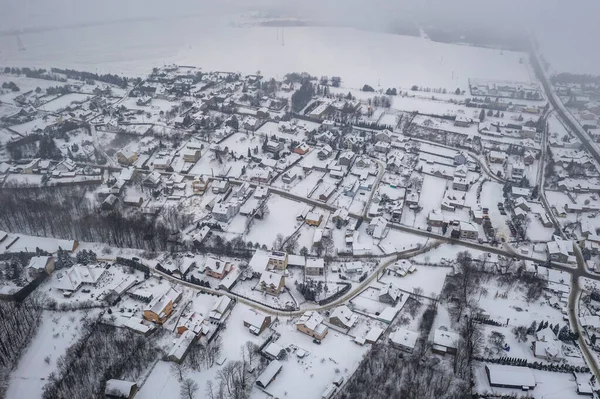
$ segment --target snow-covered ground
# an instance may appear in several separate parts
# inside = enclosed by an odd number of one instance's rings
[[[82,333],[81,328],[83,321],[87,318],[92,318],[97,314],[97,310],[83,311],[62,312],[44,311],[41,322],[37,332],[21,357],[16,369],[12,372],[6,397],[7,399],[38,398],[42,397],[42,391],[48,377],[56,369],[58,358],[64,354],[68,348],[80,338]]]
[[[526,54],[522,53],[433,42],[426,39],[345,28],[317,27],[293,27],[285,29],[283,41],[278,35],[277,29],[266,27],[228,27],[229,19],[213,18],[209,20],[202,16],[190,16],[183,21],[177,18],[164,20],[159,24],[152,20],[137,20],[103,26],[83,26],[75,28],[22,34],[21,39],[27,50],[19,52],[14,35],[0,38],[0,64],[14,66],[57,66],[99,72],[108,72],[137,76],[148,74],[152,67],[170,63],[199,66],[206,70],[230,70],[251,73],[258,71],[268,76],[279,78],[292,71],[305,71],[315,75],[342,76],[344,86],[358,88],[365,84],[386,88],[396,86],[409,87],[413,85],[452,89],[458,87],[467,90],[469,78],[492,79],[530,82],[535,79],[528,65]]]

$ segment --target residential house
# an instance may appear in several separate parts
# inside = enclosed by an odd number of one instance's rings
[[[294,149],[294,153],[296,153],[300,155],[305,155],[310,149],[310,148],[306,143],[302,143],[295,147]]]
[[[263,371],[257,379],[255,384],[264,389],[266,389],[271,382],[274,381],[278,374],[281,372],[283,365],[280,361],[276,360],[272,360],[269,364]]]
[[[134,195],[128,195],[123,198],[123,204],[127,206],[137,207],[141,207],[143,203],[143,197]]]
[[[306,224],[317,227],[319,226],[323,218],[323,214],[319,211],[315,210],[310,212],[306,215],[305,220]]]
[[[437,210],[432,210],[429,214],[427,218],[427,222],[429,226],[434,227],[441,227],[444,223],[444,217],[440,210],[436,211]]]
[[[461,127],[469,127],[473,122],[473,120],[462,115],[457,115],[454,122],[454,126]]]
[[[296,323],[297,330],[314,338],[320,340],[324,339],[328,332],[328,328],[323,322],[323,318],[320,314],[315,311],[306,311]]]
[[[222,320],[234,303],[228,296],[222,295],[217,298],[214,303],[209,314],[209,318],[214,321],[219,322]]]
[[[196,340],[196,336],[191,330],[185,330],[181,335],[175,342],[172,348],[168,353],[167,357],[171,362],[181,363],[187,354],[192,344]]]
[[[164,156],[166,157],[160,157],[156,158],[153,162],[153,166],[155,170],[166,170],[170,168],[172,159],[170,157]]]
[[[230,188],[230,184],[228,180],[213,180],[212,185],[212,189],[213,193],[218,194],[222,194],[226,193],[229,189]]]
[[[395,305],[402,296],[400,289],[393,283],[389,283],[389,284],[379,290],[379,293],[378,297],[380,302],[388,303]]]
[[[229,222],[239,212],[240,208],[240,203],[237,201],[230,201],[226,203],[219,203],[214,206],[212,210],[212,217],[216,220],[225,223]]]
[[[22,171],[23,174],[33,174],[38,168],[38,166],[41,160],[40,158],[36,158],[31,161],[25,165],[23,166]]]
[[[251,333],[258,336],[271,324],[271,316],[264,314],[253,309],[248,309],[244,316],[243,320],[244,326],[248,328]]]
[[[260,290],[274,296],[279,296],[285,284],[285,277],[281,274],[276,273],[267,271],[263,271],[258,286]]]
[[[181,154],[184,161],[187,162],[195,163],[200,159],[201,155],[201,150],[199,149],[185,148],[182,152]]]
[[[525,166],[523,162],[519,161],[516,161],[511,163],[511,180],[516,183],[518,183],[523,179],[525,170]]]
[[[155,171],[147,175],[143,182],[143,186],[155,188],[160,184],[161,180],[161,175],[159,172]]]
[[[331,155],[333,151],[331,147],[328,144],[319,149],[318,154],[318,159],[323,160],[327,159]]]
[[[402,328],[400,328],[391,334],[389,338],[390,344],[394,347],[410,353],[412,352],[415,346],[419,336],[419,334],[415,332]]]
[[[569,240],[564,240],[556,236],[555,236],[553,241],[548,242],[547,245],[548,254],[551,261],[554,261],[564,263],[568,262],[570,257],[573,253],[573,242]]]
[[[343,152],[342,152],[338,158],[338,164],[342,166],[350,166],[354,160],[356,155],[353,151],[348,150]]]
[[[96,267],[79,265],[75,265],[68,269],[61,271],[60,275],[57,276],[58,280],[56,287],[68,295],[76,291],[84,285],[96,286],[101,277],[106,273],[106,269],[103,267]]]
[[[306,258],[305,274],[308,276],[320,276],[324,275],[325,266],[324,259],[320,258]]]
[[[278,153],[284,149],[284,143],[279,141],[272,140],[268,140],[266,146],[266,151],[274,153]]]
[[[358,319],[358,315],[353,312],[345,305],[342,305],[335,308],[329,317],[329,323],[344,329],[349,329],[353,327],[357,323]]]
[[[111,379],[106,381],[104,393],[104,396],[109,399],[133,399],[138,390],[138,386],[136,383],[123,380]]]
[[[289,184],[293,182],[297,177],[298,175],[296,171],[292,169],[293,170],[289,170],[282,175],[282,180],[285,184]]]
[[[433,345],[432,350],[434,353],[443,354],[449,353],[450,354],[455,354],[456,352],[459,340],[459,336],[457,333],[440,329],[436,329],[434,333]]]
[[[192,191],[195,193],[201,194],[205,192],[208,184],[208,182],[204,180],[205,179],[200,176],[199,176],[192,180]]]
[[[489,162],[492,163],[497,163],[501,164],[505,161],[507,156],[506,153],[497,151],[490,151],[488,155]]]
[[[118,202],[118,198],[117,196],[113,194],[109,194],[103,202],[102,201],[101,208],[103,210],[112,210],[116,206]]]
[[[264,168],[256,168],[250,171],[250,179],[251,181],[255,181],[263,183],[268,183],[272,176],[272,170],[269,166]]]
[[[321,190],[318,198],[320,201],[327,202],[331,197],[336,190],[336,186],[332,184],[324,184]]]
[[[216,278],[220,280],[224,278],[233,268],[233,264],[231,262],[227,261],[220,260],[213,257],[207,257],[205,264],[205,274],[212,277]]]
[[[529,165],[533,164],[536,158],[536,156],[533,151],[529,150],[526,150],[524,154],[524,163],[525,165]]]
[[[385,153],[389,152],[389,151],[391,147],[390,143],[384,141],[380,141],[376,143],[375,144],[373,147],[376,152]]]
[[[118,163],[122,165],[132,165],[138,160],[139,154],[135,151],[127,149],[123,149],[125,150],[119,150],[116,154]]]
[[[173,305],[180,297],[182,294],[171,288],[163,295],[155,297],[149,304],[147,308],[142,312],[145,319],[158,324],[163,324],[173,311]]]
[[[454,177],[453,179],[452,186],[453,189],[459,191],[468,191],[469,184],[467,180],[463,178],[458,177]]]
[[[478,238],[478,234],[479,232],[477,227],[471,223],[467,222],[462,222],[461,220],[460,225],[460,237],[466,239],[476,239]]]
[[[53,256],[36,256],[31,258],[28,264],[27,269],[28,278],[32,280],[35,279],[44,273],[49,275],[53,272],[55,268],[55,264]]]
[[[285,270],[288,265],[288,256],[287,252],[281,251],[271,251],[268,255],[267,269],[270,270],[276,269],[277,270]]]
[[[207,335],[210,331],[210,325],[199,313],[193,312],[187,315],[182,315],[177,322],[176,330],[178,334],[182,334],[186,331],[190,331],[194,333],[198,338],[202,335]]]

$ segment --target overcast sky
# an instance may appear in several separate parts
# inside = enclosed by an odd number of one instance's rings
[[[600,11],[600,0],[495,0],[255,0],[0,0],[0,31],[21,30],[113,22],[141,19],[159,20],[165,18],[178,18],[189,16],[224,14],[255,9],[278,11],[287,15],[313,19],[325,23],[384,30],[392,20],[403,20],[416,21],[424,25],[433,23],[449,26],[461,24],[485,28],[516,29],[523,26],[534,31],[547,51],[558,53],[565,57],[574,58],[587,70],[600,70],[596,40],[600,37],[600,26],[597,22]]]

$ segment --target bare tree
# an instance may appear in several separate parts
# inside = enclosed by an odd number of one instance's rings
[[[198,385],[195,381],[190,378],[186,378],[181,385],[180,389],[180,393],[181,399],[194,399],[196,393],[199,389]]]
[[[468,251],[464,251],[457,254],[457,267],[456,276],[457,286],[456,295],[458,302],[458,309],[457,320],[460,320],[464,310],[468,305],[471,296],[477,287],[479,274],[472,261],[471,255]]]
[[[187,367],[182,363],[172,363],[170,367],[171,372],[180,382],[183,381],[185,375],[187,371]]]

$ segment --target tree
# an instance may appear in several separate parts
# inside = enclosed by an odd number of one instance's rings
[[[74,262],[73,258],[70,256],[68,252],[59,247],[58,251],[57,252],[57,258],[55,264],[55,268],[58,270],[66,268],[73,266]]]
[[[180,390],[180,395],[182,399],[194,399],[196,393],[199,389],[199,387],[197,383],[193,380],[190,378],[186,378],[181,385]]]
[[[479,117],[480,122],[483,122],[485,119],[485,111],[486,110],[482,109],[481,110]]]
[[[284,236],[280,233],[278,234],[277,234],[276,238],[273,243],[272,248],[277,251],[278,251],[282,250],[283,244],[285,240]]]
[[[493,110],[490,108],[487,112],[487,116],[491,117],[492,116],[494,115]]]
[[[477,286],[478,280],[478,273],[472,261],[471,254],[467,251],[462,251],[457,254],[457,290],[456,294],[458,298],[458,313],[457,320],[461,320],[460,319],[464,310],[468,305],[470,296]]]
[[[415,91],[419,90],[419,87],[417,85],[413,85],[411,88],[411,91]]]
[[[178,381],[182,382],[186,373],[187,373],[187,366],[182,363],[172,363],[170,367],[170,370],[173,375],[178,379]]]
[[[373,92],[375,91],[374,88],[369,85],[365,84],[362,89],[362,91],[369,92]]]
[[[300,255],[305,256],[307,256],[309,252],[308,248],[305,246],[303,246],[300,250]]]
[[[461,93],[461,92],[460,88],[457,88],[454,93],[456,95],[460,95]]]

